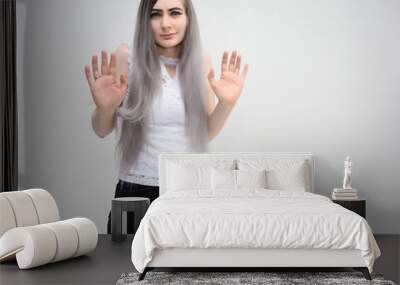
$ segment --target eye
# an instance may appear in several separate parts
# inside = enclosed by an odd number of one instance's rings
[[[173,16],[177,16],[181,15],[181,13],[177,11],[172,11],[171,14]]]
[[[152,13],[150,14],[150,18],[157,17],[161,15],[157,12]]]

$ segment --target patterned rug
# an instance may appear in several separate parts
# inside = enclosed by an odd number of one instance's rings
[[[396,285],[394,282],[384,279],[381,274],[371,274],[372,281],[366,280],[361,272],[165,272],[149,271],[143,280],[138,281],[139,273],[123,273],[115,285],[154,284],[162,285],[167,284],[177,285],[192,284],[211,284],[215,285],[220,284],[224,285],[243,284],[291,285],[298,284],[327,284],[331,285],[362,284]]]

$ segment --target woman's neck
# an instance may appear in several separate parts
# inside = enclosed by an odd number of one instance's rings
[[[181,45],[169,48],[165,48],[158,45],[157,46],[157,50],[160,55],[170,58],[179,58],[181,53]]]

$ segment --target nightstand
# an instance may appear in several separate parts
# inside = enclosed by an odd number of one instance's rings
[[[364,218],[366,218],[366,201],[365,199],[345,200],[340,200],[332,199],[333,202],[338,204],[344,207],[345,208],[350,210],[356,213]]]
[[[112,199],[111,220],[111,236],[112,241],[123,241],[128,237],[124,234],[122,234],[122,211],[130,212],[134,212],[134,233],[138,229],[139,225],[147,210],[150,204],[150,199],[143,197],[120,197]]]

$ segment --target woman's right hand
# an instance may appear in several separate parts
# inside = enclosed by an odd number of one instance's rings
[[[119,75],[116,62],[116,53],[111,53],[110,63],[108,65],[107,54],[106,50],[102,50],[102,55],[101,74],[98,69],[98,64],[97,55],[92,55],[92,64],[93,78],[92,78],[89,65],[85,65],[85,73],[93,99],[98,109],[103,110],[115,112],[124,99],[125,93],[127,89],[127,76],[123,74]],[[120,84],[118,84],[117,76],[120,76]]]

